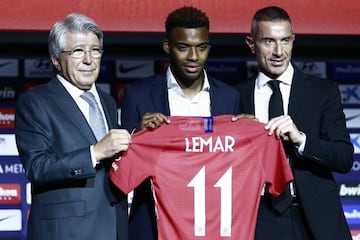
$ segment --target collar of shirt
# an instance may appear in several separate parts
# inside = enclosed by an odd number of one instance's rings
[[[85,91],[78,88],[65,79],[60,75],[58,73],[57,78],[67,91],[73,98],[75,100],[79,98],[82,99],[80,96],[81,96],[81,94],[85,92]],[[93,84],[89,91],[95,96],[97,102],[101,105],[99,95],[96,89],[95,84]],[[86,101],[84,100],[83,100],[84,102]]]
[[[184,95],[183,91],[175,79],[171,72],[170,67],[167,70],[167,75],[168,99],[170,111],[170,115],[175,116],[211,116],[210,91],[210,87],[208,78],[204,69],[204,81],[202,89],[198,94],[191,99],[189,99]]]
[[[292,82],[293,75],[294,73],[294,69],[292,65],[290,63],[288,67],[285,71],[280,77],[275,80],[278,80],[282,82],[280,83],[291,86]],[[258,87],[259,89],[265,86],[269,80],[273,80],[264,74],[261,71],[257,77],[256,82],[257,89]]]
[[[61,75],[57,74],[57,78],[71,96],[87,120],[89,121],[89,105],[85,100],[80,97],[83,92],[85,91],[78,88],[62,77]],[[96,89],[95,84],[93,84],[89,91],[94,94],[96,100],[101,111],[103,115],[104,119],[106,119],[105,116],[104,112],[100,99],[99,95]],[[104,121],[106,127],[108,130],[107,121]]]
[[[174,76],[171,71],[170,67],[168,67],[166,72],[167,84],[168,89],[172,89],[178,94],[184,96],[184,94],[181,88],[177,82]],[[210,88],[210,87],[206,71],[204,69],[204,81],[202,89],[202,91],[206,91],[209,92]]]
[[[264,74],[260,72],[256,79],[254,93],[255,111],[255,115],[259,121],[264,123],[268,122],[268,107],[269,101],[272,91],[270,87],[267,83],[271,79]],[[293,67],[290,63],[289,66],[286,70],[277,80],[281,80],[280,89],[282,94],[284,107],[284,112],[286,116],[288,113],[288,106],[293,75],[294,71]]]

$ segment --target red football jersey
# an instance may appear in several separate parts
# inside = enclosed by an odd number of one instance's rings
[[[133,135],[129,150],[120,158],[114,162],[109,174],[111,179],[123,192],[128,193],[148,177],[152,178],[158,216],[158,232],[160,240],[177,239],[227,239],[246,240],[253,239],[261,192],[265,183],[270,184],[269,191],[274,196],[279,195],[293,178],[281,142],[273,136],[268,136],[263,124],[249,119],[241,119],[232,123],[230,114],[213,117],[170,117],[171,123],[165,124],[152,131],[142,131]]]

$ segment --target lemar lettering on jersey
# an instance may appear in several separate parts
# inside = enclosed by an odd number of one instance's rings
[[[213,137],[211,136],[207,138],[199,137],[200,136],[196,136],[192,137],[185,137],[185,152],[234,152],[235,139],[231,136],[221,136]]]

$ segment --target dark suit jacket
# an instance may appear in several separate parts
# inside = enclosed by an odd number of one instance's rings
[[[37,240],[91,239],[93,240],[116,239],[117,231],[120,235],[119,239],[127,239],[127,206],[125,196],[114,188],[108,180],[108,166],[103,165],[93,169],[89,148],[96,140],[85,118],[72,98],[57,79],[53,78],[50,82],[26,92],[18,99],[16,109],[16,139],[20,157],[27,175],[32,185],[32,202],[28,225],[28,239]],[[118,128],[116,106],[113,98],[98,89],[100,97],[109,128]],[[122,205],[114,203],[122,200]],[[116,218],[118,218],[118,228],[116,224]]]
[[[296,67],[291,88],[288,110],[288,115],[291,116],[298,129],[306,134],[307,138],[305,148],[302,156],[297,155],[294,148],[290,155],[297,192],[304,210],[306,218],[313,233],[316,239],[322,240],[329,239],[351,239],[346,221],[344,217],[337,184],[334,179],[332,171],[343,173],[347,172],[351,169],[353,162],[353,147],[350,142],[349,135],[346,128],[344,115],[339,92],[338,86],[335,82],[310,76],[303,73]],[[244,112],[254,114],[254,96],[255,78],[247,81],[242,82],[239,86],[241,97],[242,108]]]
[[[123,102],[121,110],[121,127],[132,131],[140,122],[143,115],[148,112],[160,112],[167,116],[170,116],[170,111],[168,97],[167,81],[165,75],[158,75],[152,78],[139,80],[130,85],[125,89]],[[153,210],[154,206],[152,195],[149,185],[149,181],[146,181],[136,189],[130,216],[129,233],[129,239],[138,240],[145,239],[143,240],[157,239],[155,214]],[[211,110],[212,115],[234,114],[239,113],[239,93],[232,87],[224,83],[209,77],[210,90]]]

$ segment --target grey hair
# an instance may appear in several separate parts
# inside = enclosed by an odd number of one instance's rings
[[[71,13],[63,20],[55,23],[50,31],[48,41],[48,49],[50,57],[55,55],[55,58],[59,59],[61,53],[64,49],[66,42],[66,35],[71,32],[77,32],[86,33],[91,32],[95,34],[99,39],[101,49],[103,46],[103,33],[99,27],[95,22],[95,21],[88,17],[84,15],[77,13]]]

